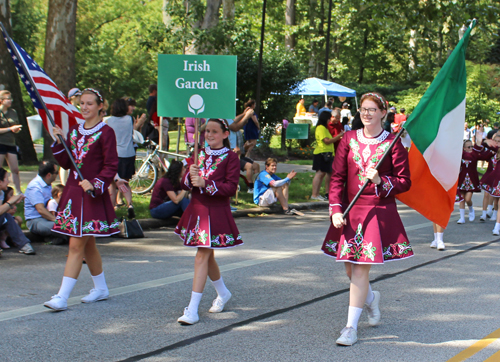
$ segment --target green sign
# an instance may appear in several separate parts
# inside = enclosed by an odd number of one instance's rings
[[[286,129],[286,139],[308,139],[309,128],[310,124],[300,124],[290,123]]]
[[[237,56],[198,55],[158,55],[158,115],[164,117],[226,118],[234,119],[236,110],[236,74]]]

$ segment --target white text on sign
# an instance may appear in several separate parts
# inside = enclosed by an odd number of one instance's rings
[[[194,63],[188,63],[188,61],[186,60],[184,60],[184,71],[199,71],[210,72],[210,65],[204,59],[203,64],[198,64],[197,61],[194,61]]]
[[[183,78],[177,78],[175,82],[176,87],[180,89],[218,89],[218,85],[217,82],[211,82],[205,81],[203,77],[198,81],[187,81]],[[184,67],[183,71],[187,71],[189,72],[193,71],[200,72],[210,72],[210,65],[204,59],[203,63],[198,64],[197,60],[190,64],[187,60],[184,60]]]

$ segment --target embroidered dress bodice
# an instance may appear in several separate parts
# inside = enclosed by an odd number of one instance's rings
[[[343,201],[344,187],[347,192],[346,196],[350,202],[365,183],[368,170],[377,166],[393,140],[395,136],[384,130],[377,137],[369,138],[364,135],[362,128],[358,130],[346,132],[338,148],[334,159],[332,180],[330,188],[330,202],[333,211],[333,205],[341,205]],[[375,202],[369,199],[377,199],[377,202],[384,202],[380,198],[394,197],[396,193],[408,187],[409,183],[408,153],[399,140],[378,169],[378,173],[382,181],[378,186],[370,182],[361,195],[359,202]],[[346,185],[345,180],[349,180]]]

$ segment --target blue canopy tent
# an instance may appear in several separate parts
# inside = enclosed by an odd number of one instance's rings
[[[348,97],[354,97],[356,104],[356,110],[358,107],[356,95],[356,91],[343,86],[336,83],[327,81],[322,79],[311,77],[313,78],[308,78],[299,83],[295,89],[290,93],[293,95],[309,95],[324,96],[326,104],[327,96]]]

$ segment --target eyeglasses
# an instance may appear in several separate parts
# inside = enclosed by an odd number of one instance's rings
[[[378,109],[376,108],[367,108],[362,107],[358,109],[361,114],[365,113],[369,113],[367,114],[371,115],[375,114]]]
[[[12,98],[8,97],[6,98],[2,98],[2,100],[12,100]]]

